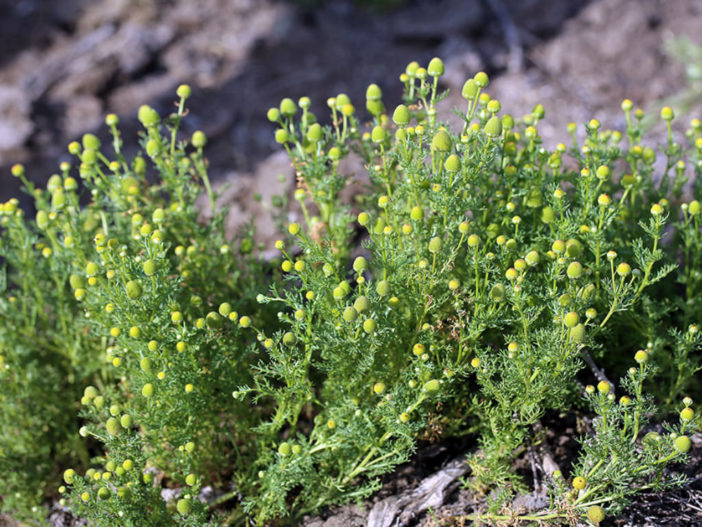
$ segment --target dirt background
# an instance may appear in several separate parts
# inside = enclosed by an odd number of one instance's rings
[[[563,139],[567,122],[583,123],[595,116],[608,127],[623,127],[620,101],[627,96],[642,108],[657,112],[661,98],[674,102],[679,115],[702,116],[702,90],[690,78],[702,72],[702,61],[684,66],[666,51],[675,39],[685,36],[702,46],[702,0],[408,0],[395,9],[379,9],[348,0],[294,2],[263,0],[0,0],[0,201],[18,195],[17,181],[8,174],[11,164],[23,162],[32,181],[44,182],[68,156],[65,145],[89,131],[106,138],[103,120],[106,112],[118,113],[126,143],[137,144],[137,107],[146,102],[163,114],[171,109],[177,85],[184,82],[194,87],[183,134],[202,128],[210,139],[206,151],[215,181],[232,183],[223,199],[232,206],[228,224],[232,231],[252,214],[264,218],[266,202],[273,193],[292,190],[293,181],[287,159],[276,145],[264,112],[285,97],[310,96],[317,116],[326,116],[325,99],[344,91],[362,108],[366,85],[376,81],[384,90],[386,107],[393,108],[401,96],[397,77],[411,59],[425,63],[433,56],[443,57],[447,71],[441,82],[453,92],[443,106],[447,117],[451,108],[464,106],[458,94],[465,79],[482,69],[493,79],[487,91],[501,100],[504,111],[520,116],[542,101],[548,117],[538,126],[548,146]],[[641,499],[638,507],[622,515],[621,525],[702,525],[701,484],[698,478],[683,497]],[[439,454],[421,458],[389,478],[385,491],[374,500],[411,488],[459,453],[446,446]],[[369,508],[349,507],[306,522],[316,526],[364,525]],[[460,514],[469,499],[456,490],[447,493],[451,514]],[[263,240],[276,237],[272,223],[263,221]],[[425,514],[406,521],[428,526],[435,516]],[[682,522],[681,516],[668,517],[682,507],[691,514]],[[262,203],[252,199],[255,192],[263,196]]]
[[[0,122],[0,200],[19,195],[17,181],[8,175],[11,163],[24,162],[33,181],[44,182],[68,156],[65,145],[89,131],[105,138],[104,114],[118,113],[127,144],[137,144],[136,110],[140,104],[149,103],[163,114],[171,110],[176,86],[185,81],[194,87],[184,134],[202,128],[210,139],[207,150],[214,180],[235,182],[223,199],[232,206],[229,222],[232,231],[251,214],[265,218],[265,202],[273,193],[291,189],[292,176],[282,189],[277,175],[290,173],[287,161],[273,140],[273,130],[264,113],[284,97],[311,96],[315,113],[326,116],[325,98],[346,91],[362,108],[366,86],[374,81],[384,89],[386,106],[392,108],[400,100],[399,74],[411,59],[425,63],[436,54],[445,60],[448,72],[441,80],[453,93],[443,105],[445,115],[464,104],[458,94],[465,79],[482,69],[493,79],[488,91],[502,101],[504,110],[522,116],[538,102],[546,103],[547,118],[539,127],[548,145],[553,145],[564,136],[566,123],[599,118],[607,127],[623,126],[619,103],[625,96],[647,109],[657,100],[689,89],[684,66],[665,53],[666,42],[685,34],[702,45],[702,0],[406,0],[399,8],[382,10],[348,0],[319,1],[227,0],[0,0]],[[265,221],[260,237],[274,240],[273,226]],[[691,97],[685,105],[699,108],[700,98]],[[251,199],[254,192],[264,195],[261,204]]]

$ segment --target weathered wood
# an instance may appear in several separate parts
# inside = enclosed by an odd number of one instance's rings
[[[442,505],[460,483],[456,480],[468,472],[469,468],[464,454],[450,461],[439,471],[423,480],[418,487],[409,490],[399,495],[389,497],[375,504],[368,516],[367,527],[387,527],[399,525],[406,525],[412,520],[430,508],[434,509]]]

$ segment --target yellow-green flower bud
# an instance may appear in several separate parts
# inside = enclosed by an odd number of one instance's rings
[[[536,104],[533,108],[531,114],[533,118],[537,120],[541,120],[544,119],[545,115],[545,110],[543,105],[541,104]]]
[[[376,289],[376,291],[379,296],[385,296],[389,293],[390,287],[390,283],[386,280],[382,280],[377,284]]]
[[[585,335],[585,326],[581,323],[575,326],[569,330],[569,338],[574,342],[578,343],[582,343],[584,339]]]
[[[113,436],[118,435],[121,431],[121,426],[119,420],[111,416],[106,423],[106,429],[109,434]]]
[[[149,398],[153,396],[154,392],[154,388],[153,384],[149,383],[146,383],[142,388],[142,394],[145,398]]]
[[[672,121],[674,117],[674,112],[672,108],[667,106],[666,106],[661,109],[661,118],[666,121]]]
[[[362,313],[366,311],[370,308],[370,303],[367,297],[362,295],[357,298],[354,303],[354,308],[358,313]]]
[[[491,289],[489,295],[492,301],[496,302],[500,302],[504,300],[506,291],[503,284],[495,284]]]
[[[648,358],[648,353],[644,350],[638,350],[635,354],[634,360],[639,364],[647,362]]]
[[[571,279],[575,279],[579,278],[582,274],[583,270],[582,264],[576,261],[569,263],[566,272],[567,276]]]
[[[393,120],[396,125],[403,127],[408,125],[411,119],[410,113],[408,109],[404,104],[400,104],[395,108],[393,115]]]
[[[211,329],[221,329],[223,322],[222,317],[216,312],[212,311],[206,315],[205,320],[207,327]]]
[[[373,83],[369,85],[366,91],[366,99],[372,101],[379,101],[382,97],[382,90],[378,85]]]
[[[514,119],[511,114],[505,114],[502,118],[502,125],[503,129],[509,131],[513,129],[515,124]]]
[[[191,96],[192,91],[189,85],[185,84],[182,84],[177,87],[176,93],[179,98],[186,99]]]
[[[289,138],[289,134],[287,130],[281,128],[281,129],[276,130],[275,135],[275,141],[279,144],[284,144],[288,142]]]
[[[597,525],[603,521],[605,517],[604,511],[602,507],[597,505],[594,505],[589,507],[586,514],[590,522]]]
[[[140,284],[137,281],[131,280],[126,283],[125,287],[125,291],[128,298],[135,300],[139,298],[142,294],[142,289]]]
[[[344,320],[348,322],[352,322],[356,320],[358,316],[358,311],[353,307],[349,306],[344,310],[343,315]]]
[[[418,206],[414,206],[411,210],[410,212],[410,216],[412,220],[418,221],[424,218],[424,209]]]
[[[611,197],[607,194],[602,193],[598,197],[598,204],[603,207],[605,207],[609,206],[612,202],[612,201]]]
[[[335,107],[337,110],[341,110],[345,105],[350,104],[351,104],[351,101],[348,95],[344,93],[339,93],[335,98]]]
[[[423,387],[423,391],[428,392],[435,392],[439,390],[440,388],[440,381],[437,379],[433,379],[426,382]]]
[[[452,143],[451,139],[448,133],[445,130],[441,129],[436,132],[433,138],[431,144],[431,149],[434,151],[446,152],[450,150]]]
[[[353,264],[353,268],[355,271],[359,273],[363,271],[368,268],[367,260],[363,256],[359,256],[354,260]]]
[[[533,267],[539,264],[540,260],[540,256],[538,252],[539,251],[533,250],[529,252],[528,252],[524,259],[526,259],[525,260],[529,266]]]
[[[307,133],[307,138],[310,142],[315,143],[321,140],[323,133],[322,127],[318,123],[314,123],[308,128]]]
[[[37,212],[36,217],[36,223],[38,228],[42,230],[46,229],[48,227],[49,223],[49,217],[47,213],[43,210],[41,210]]]
[[[439,77],[443,75],[445,71],[444,63],[440,58],[434,57],[429,63],[427,68],[427,72],[430,76],[435,77]]]
[[[191,138],[191,144],[196,148],[203,148],[206,144],[207,140],[206,135],[201,131],[199,130],[194,132]]]
[[[580,256],[583,251],[583,247],[581,243],[577,240],[573,238],[567,240],[565,247],[566,253],[569,258],[576,258]]]
[[[487,87],[489,83],[489,79],[488,75],[484,72],[478,72],[474,77],[475,82],[478,87],[483,88]]]
[[[457,155],[453,154],[446,159],[444,164],[444,168],[449,172],[455,172],[461,169],[461,163],[460,159]]]
[[[366,102],[366,108],[368,112],[372,115],[377,117],[381,115],[385,109],[382,101],[378,100],[372,100],[368,99]]]
[[[138,110],[138,119],[144,127],[150,127],[156,125],[160,120],[158,113],[152,108],[146,105],[142,105]]]
[[[152,366],[152,362],[150,358],[146,357],[145,357],[140,360],[140,369],[145,372],[149,372],[150,371]]]
[[[382,143],[386,139],[387,135],[385,128],[379,125],[378,125],[373,128],[371,135],[371,138],[374,143]]]
[[[267,112],[267,119],[271,122],[276,122],[279,120],[280,116],[280,112],[278,108],[272,107]]]
[[[442,244],[442,240],[438,236],[433,238],[432,238],[429,243],[429,251],[432,253],[437,253],[441,250]]]
[[[616,270],[617,274],[621,277],[625,277],[629,275],[631,272],[631,267],[628,263],[624,262],[622,262],[617,266]]]
[[[586,487],[587,483],[586,479],[582,477],[579,476],[574,478],[572,483],[573,487],[577,490],[582,490]]]
[[[485,126],[484,132],[490,137],[494,138],[500,136],[502,132],[502,120],[496,116],[492,116],[488,121]]]
[[[183,515],[183,516],[187,515],[191,512],[192,508],[192,499],[184,499],[177,500],[176,508],[179,514]]]
[[[297,111],[297,107],[295,103],[292,99],[288,98],[284,98],[281,102],[279,107],[281,114],[287,117],[291,117],[295,115]]]
[[[579,323],[579,317],[577,313],[575,312],[568,312],[564,317],[564,322],[567,328],[572,328],[575,326]]]
[[[479,87],[474,79],[468,79],[464,84],[462,88],[462,97],[468,100],[471,100],[477,95]]]
[[[691,447],[691,439],[687,436],[683,435],[674,439],[674,447],[680,452],[685,453],[689,451]]]

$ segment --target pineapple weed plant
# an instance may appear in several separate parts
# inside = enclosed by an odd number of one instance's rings
[[[467,459],[471,469],[466,485],[489,498],[481,510],[463,518],[481,523],[535,521],[600,523],[606,514],[617,514],[635,493],[682,484],[666,467],[687,460],[691,434],[701,425],[690,396],[698,396],[701,303],[694,301],[702,291],[699,177],[692,186],[696,199],[682,200],[688,176],[702,172],[702,124],[695,118],[681,143],[671,131],[672,109],[662,109],[669,139],[658,151],[643,142],[642,112],[625,99],[626,131],[604,130],[594,119],[550,152],[542,147],[537,128],[545,113],[540,104],[520,120],[500,114],[500,103],[487,95],[488,75],[479,73],[463,85],[462,127],[454,131],[436,117],[443,63],[434,58],[425,69],[412,62],[401,76],[405,102],[388,114],[378,85],[368,87],[363,117],[344,93],[329,99],[331,125],[317,123],[308,98],[285,99],[268,113],[277,141],[288,151],[299,183],[295,194],[305,221],[285,224],[285,238],[276,242],[280,259],[266,261],[250,227],[231,241],[224,236],[225,210],[217,210],[203,152],[207,137],[198,130],[185,142],[177,133],[191,89],[181,85],[174,113],[164,117],[145,105],[139,111],[142,152],[127,160],[115,115],[106,116],[113,142],[108,148],[90,133],[67,147],[77,163],[62,163],[43,189],[32,185],[18,164],[11,169],[35,200],[36,216],[29,219],[13,198],[2,206],[0,297],[0,492],[3,510],[28,523],[41,523],[47,514],[40,504],[58,488],[60,502],[95,525],[258,525],[288,523],[331,504],[364,499],[380,487],[379,477],[410,458],[419,440],[474,434],[481,447]],[[549,506],[531,513],[509,509],[514,494],[529,490],[512,466],[528,447],[545,439],[535,431],[547,411],[594,415],[571,474],[548,475]],[[352,153],[367,169],[366,189],[352,205],[339,198],[352,179],[339,166]],[[204,188],[214,212],[211,221],[200,222],[196,199]],[[669,418],[663,428],[646,425],[657,412]],[[214,500],[199,499],[206,485],[222,491]],[[283,224],[285,200],[279,196],[277,219]],[[616,384],[604,379],[603,370],[622,377]]]

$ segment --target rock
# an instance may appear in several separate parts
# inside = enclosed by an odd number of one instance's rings
[[[76,137],[86,131],[95,129],[101,125],[103,121],[103,109],[101,101],[97,98],[89,95],[81,95],[69,99],[66,104],[63,126],[66,134],[70,137]]]
[[[293,187],[293,172],[287,152],[283,151],[273,154],[257,165],[252,173],[231,173],[221,181],[214,185],[215,191],[221,194],[216,203],[218,208],[228,207],[229,211],[225,223],[227,238],[233,238],[254,218],[256,223],[256,241],[271,249],[275,240],[280,236],[271,214],[271,200],[274,195],[290,194]],[[204,192],[198,199],[198,206],[202,211],[202,220],[208,220],[212,215],[208,197]],[[281,175],[285,178],[283,184],[278,180]]]
[[[31,102],[26,93],[21,87],[4,84],[0,84],[0,115],[3,117],[0,120],[0,163],[5,162],[3,152],[7,152],[22,147],[33,131],[33,126],[31,118]]]
[[[440,2],[422,2],[388,18],[394,18],[393,23],[389,27],[395,40],[441,40],[448,34],[469,34],[486,22],[487,13],[481,2],[466,2],[462,0],[444,0]]]

